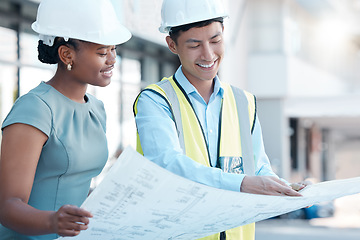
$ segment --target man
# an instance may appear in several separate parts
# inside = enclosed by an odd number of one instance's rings
[[[137,150],[150,160],[167,169],[177,174],[197,182],[218,188],[249,193],[275,195],[302,196],[280,180],[272,170],[264,149],[260,124],[256,112],[255,98],[251,94],[231,86],[220,81],[217,73],[224,55],[223,20],[227,16],[220,0],[164,0],[162,7],[162,24],[159,31],[170,34],[165,39],[170,50],[179,57],[181,65],[172,77],[163,79],[160,83],[151,85],[140,93],[134,105],[135,118],[138,132],[138,143]],[[204,238],[205,239],[254,239],[254,223],[242,227],[233,229]]]

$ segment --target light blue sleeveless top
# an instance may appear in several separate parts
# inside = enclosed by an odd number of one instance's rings
[[[18,99],[3,123],[2,129],[14,123],[23,123],[36,127],[48,136],[48,140],[44,146],[39,160],[29,201],[29,205],[41,210],[55,211],[65,204],[80,206],[87,196],[92,178],[100,173],[106,162],[108,157],[106,134],[106,117],[104,107],[102,102],[88,93],[84,98],[88,101],[82,104],[73,101],[63,95],[51,86],[43,82],[27,94]],[[56,234],[37,236],[23,236],[0,225],[0,239],[54,239],[58,237]]]

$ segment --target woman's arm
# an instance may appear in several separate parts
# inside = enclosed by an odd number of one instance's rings
[[[57,212],[49,211],[42,211],[34,208],[27,204],[29,199],[39,158],[43,147],[48,138],[46,134],[36,128],[25,124],[17,123],[8,126],[3,129],[0,166],[0,221],[2,225],[13,230],[26,235],[38,235],[54,233],[64,236],[73,236],[78,234],[82,230],[87,229],[88,219],[92,214],[75,206],[63,206]]]

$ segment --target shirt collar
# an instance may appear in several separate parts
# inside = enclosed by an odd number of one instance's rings
[[[185,76],[182,71],[182,66],[180,66],[177,70],[174,75],[179,84],[180,84],[185,91],[187,95],[189,95],[193,93],[195,93],[199,94],[195,87],[191,84]],[[214,81],[215,81],[213,94],[214,94],[216,97],[219,93],[220,97],[223,97],[224,90],[221,85],[221,83],[217,75],[216,75],[214,79]]]

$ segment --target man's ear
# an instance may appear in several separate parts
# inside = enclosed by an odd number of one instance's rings
[[[71,65],[73,64],[74,58],[75,57],[74,50],[65,45],[61,45],[58,49],[58,54],[60,61],[61,61],[66,65],[70,64]]]
[[[174,40],[169,36],[167,36],[166,39],[167,44],[169,49],[172,53],[176,54],[178,53],[177,50],[176,44]]]

